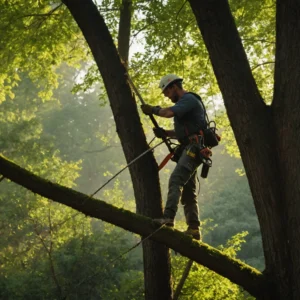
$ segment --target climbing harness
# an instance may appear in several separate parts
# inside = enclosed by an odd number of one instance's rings
[[[210,167],[212,167],[212,162],[211,158],[212,154],[211,148],[212,148],[218,145],[220,140],[221,140],[220,136],[216,133],[217,127],[216,129],[216,124],[214,121],[210,121],[204,105],[200,96],[192,92],[188,92],[197,98],[200,102],[203,108],[205,116],[206,122],[206,129],[201,129],[198,133],[190,134],[188,130],[187,123],[184,123],[185,132],[186,136],[182,142],[187,145],[190,144],[192,146],[187,149],[187,155],[202,163],[201,178],[207,178]],[[198,145],[198,150],[197,147],[193,147],[193,145]]]
[[[217,130],[215,121],[210,121],[205,107],[203,102],[201,98],[198,94],[191,92],[188,93],[191,94],[195,96],[200,102],[204,110],[206,121],[206,127],[204,130],[200,130],[200,135],[202,135],[204,140],[204,145],[211,149],[212,148],[218,145],[221,139],[221,138],[216,132]]]

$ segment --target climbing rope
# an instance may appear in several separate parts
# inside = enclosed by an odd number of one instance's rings
[[[93,193],[89,196],[92,197],[96,194],[110,182],[122,172],[134,163],[139,159],[149,152],[153,150],[160,145],[164,143],[164,141],[161,141],[161,142],[145,151],[138,156],[134,159],[128,164],[113,176],[106,182]]]

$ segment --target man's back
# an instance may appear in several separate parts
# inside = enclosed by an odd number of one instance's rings
[[[174,113],[174,127],[176,135],[178,140],[182,140],[189,135],[195,133],[199,133],[200,129],[205,129],[207,125],[205,117],[205,110],[200,99],[197,98],[195,94],[191,93],[185,93],[179,100],[171,109]]]

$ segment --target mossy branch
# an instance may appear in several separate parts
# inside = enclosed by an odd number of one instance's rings
[[[123,209],[117,208],[100,200],[95,199],[66,187],[56,184],[37,176],[12,162],[0,155],[0,174],[6,178],[22,186],[31,191],[54,201],[68,206],[88,216],[102,220],[144,237],[152,234],[160,225],[156,223],[151,219],[131,212]],[[163,227],[150,238],[156,241],[165,244],[166,246],[196,262],[225,277],[242,287],[254,296],[259,296],[267,286],[264,275],[259,271],[236,259],[231,258],[220,251],[204,243],[196,241],[177,230]]]

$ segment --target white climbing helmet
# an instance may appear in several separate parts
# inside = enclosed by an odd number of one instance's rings
[[[167,87],[168,85],[176,81],[183,81],[183,79],[174,74],[169,74],[164,76],[163,76],[160,81],[159,86],[160,89],[161,87],[162,93]]]

